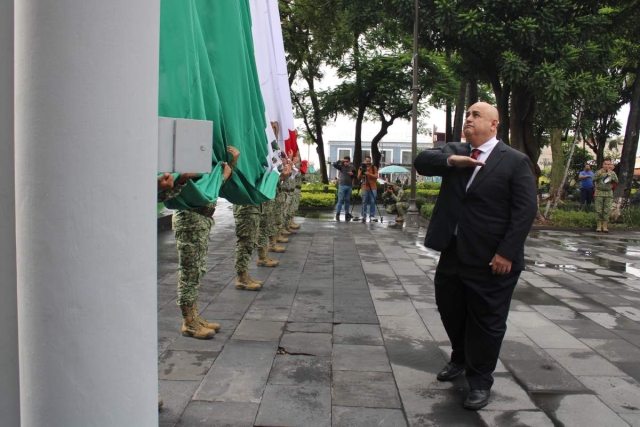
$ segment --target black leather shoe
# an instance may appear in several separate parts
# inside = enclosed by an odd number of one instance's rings
[[[335,218],[336,218],[337,221],[340,221],[340,215],[341,214],[337,213]]]
[[[345,220],[348,221],[352,221],[350,220],[354,217],[352,215],[347,213],[345,216]]]
[[[465,369],[465,365],[463,365],[452,363],[448,363],[437,376],[438,381],[451,381],[463,373]]]
[[[478,410],[486,406],[489,402],[490,390],[470,390],[468,396],[463,405],[465,409],[472,410]]]

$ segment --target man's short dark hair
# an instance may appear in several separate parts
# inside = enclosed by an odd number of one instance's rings
[[[365,159],[372,159],[372,157],[370,156],[365,156]]]
[[[344,155],[343,160],[351,161],[351,160],[350,156],[345,156]]]
[[[610,161],[608,162],[612,163],[612,159],[610,158],[605,158],[603,161],[603,163],[607,161]]]

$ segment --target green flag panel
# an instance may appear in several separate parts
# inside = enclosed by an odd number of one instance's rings
[[[177,197],[166,202],[167,207],[174,209],[186,209],[198,207],[215,201],[220,196],[236,204],[259,204],[274,197],[279,175],[273,171],[267,172],[268,162],[265,110],[256,69],[248,0],[161,0],[159,116],[213,121],[214,125],[212,162],[214,166],[212,173],[203,175],[199,180],[189,183]],[[235,146],[242,154],[231,178],[221,189],[222,175],[221,162],[231,160],[226,150],[227,146]]]

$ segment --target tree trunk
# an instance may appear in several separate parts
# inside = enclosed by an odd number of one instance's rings
[[[359,108],[358,113],[356,120],[355,134],[354,155],[352,160],[355,167],[359,168],[362,161],[362,126],[364,118],[365,108]]]
[[[509,84],[502,85],[497,74],[489,76],[496,100],[499,114],[498,138],[507,144],[510,144],[510,120],[509,101],[511,89]]]
[[[596,154],[596,166],[599,170],[602,166],[604,161],[606,144],[606,136],[595,136],[596,146],[597,147]]]
[[[453,142],[452,114],[452,104],[451,100],[447,99],[445,109],[445,143]],[[450,65],[451,57],[451,50],[447,45],[445,48],[445,52],[447,63],[447,65]]]
[[[524,88],[518,87],[514,87],[511,98],[510,125],[511,146],[527,155],[531,162],[533,171],[536,179],[540,177],[540,168],[536,165],[540,154],[540,148],[535,138],[533,125],[535,106],[535,97]]]
[[[478,84],[477,79],[471,79],[468,83],[468,91],[467,104],[467,108],[472,105],[478,102]]]
[[[552,154],[551,186],[550,187],[549,198],[553,200],[563,180],[564,176],[565,163],[562,142],[562,130],[558,128],[551,129],[551,138],[550,143]]]
[[[372,157],[372,161],[375,166],[379,168],[380,167],[381,153],[378,147],[379,143],[382,139],[388,132],[388,128],[393,124],[393,120],[389,122],[387,121],[381,121],[381,127],[377,134],[373,138],[371,143]]]
[[[312,77],[306,76],[306,80],[309,88],[309,95],[313,109],[313,123],[315,130],[315,141],[317,146],[316,149],[319,159],[322,182],[327,185],[329,181],[328,177],[326,160],[324,151],[323,128],[321,117],[321,109],[315,89],[314,80]]]
[[[454,123],[452,141],[459,142],[461,141],[463,121],[464,119],[465,102],[465,98],[467,91],[467,81],[463,79],[460,83],[460,85],[458,97],[455,110]]]
[[[356,95],[358,99],[358,111],[356,120],[354,150],[352,162],[355,167],[359,168],[362,161],[362,127],[366,106],[363,100],[361,72],[360,65],[359,32],[355,32],[354,35],[353,54],[354,60],[354,66],[356,82]]]
[[[635,166],[636,154],[638,147],[640,124],[640,62],[636,70],[636,72],[630,108],[621,155],[619,182],[615,191],[615,197],[630,198],[631,185]]]

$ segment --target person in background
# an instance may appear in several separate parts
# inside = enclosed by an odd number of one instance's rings
[[[606,158],[603,163],[603,167],[595,173],[593,180],[595,184],[595,209],[597,217],[597,226],[596,231],[608,233],[608,223],[612,208],[613,194],[613,186],[618,183],[618,178],[615,172],[613,171],[614,167],[610,158]]]
[[[361,221],[366,222],[367,205],[369,205],[370,221],[377,222],[375,216],[377,189],[378,168],[371,163],[371,157],[367,156],[358,172],[358,180],[360,180],[362,201],[361,212]]]
[[[349,206],[352,190],[353,180],[356,176],[356,169],[351,163],[350,156],[345,156],[342,160],[338,160],[332,166],[339,171],[340,170],[338,192],[338,199],[336,215],[336,220],[340,221],[340,212],[344,204],[345,207],[345,220],[350,221],[352,216],[349,211]]]
[[[590,165],[586,164],[583,171],[581,171],[579,175],[580,185],[580,206],[579,210],[582,210],[584,206],[587,212],[588,211],[593,199],[594,187],[593,178],[594,174],[591,170]]]

